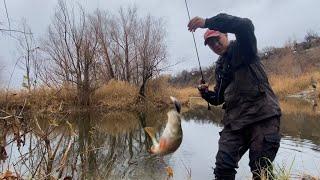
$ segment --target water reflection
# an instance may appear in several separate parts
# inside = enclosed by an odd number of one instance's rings
[[[320,145],[320,114],[312,108],[315,108],[309,103],[304,101],[294,100],[281,101],[281,106],[283,110],[283,115],[281,119],[281,130],[283,135],[288,136],[297,142],[297,140],[308,140],[312,143],[316,145]]]
[[[282,111],[281,124],[281,133],[288,138],[296,141],[302,139],[309,140],[316,145],[320,145],[320,112],[316,109],[309,103],[305,101],[297,100],[293,99],[289,99],[281,102]],[[185,121],[195,121],[198,123],[204,123],[202,124],[212,123],[218,126],[221,126],[220,122],[223,116],[223,111],[219,108],[213,108],[209,111],[205,108],[200,106],[189,110],[183,113]]]
[[[81,162],[77,165],[82,168],[80,169],[81,179],[117,179],[121,178],[140,179],[139,177],[160,177],[165,175],[164,171],[159,171],[163,165],[161,163],[156,157],[151,157],[147,151],[151,145],[151,141],[145,133],[143,129],[146,125],[155,127],[160,130],[167,114],[157,113],[151,110],[152,111],[140,112],[111,112],[100,114],[87,113],[80,115],[77,121],[74,121],[78,127],[79,141],[78,139],[79,151],[84,153],[79,155]]]
[[[161,111],[157,109],[147,108],[140,112],[117,111],[113,112],[86,112],[71,114],[56,115],[34,114],[30,117],[30,124],[32,131],[26,137],[26,144],[18,150],[13,143],[6,147],[10,157],[2,165],[2,171],[9,169],[23,177],[32,177],[36,179],[46,179],[70,177],[77,179],[166,179],[165,164],[156,156],[152,156],[147,152],[151,145],[151,141],[143,129],[147,126],[155,127],[159,136],[164,127],[167,118],[166,111]],[[182,122],[182,126],[184,133],[184,139],[178,151],[171,155],[165,157],[165,162],[174,168],[174,179],[185,179],[189,176],[187,169],[191,169],[193,179],[212,179],[212,168],[214,164],[214,157],[217,150],[218,132],[222,128],[219,123],[224,113],[218,108],[213,108],[210,112],[204,107],[190,109],[184,109],[182,114],[184,118]],[[279,163],[289,155],[296,154],[303,159],[308,159],[306,171],[316,172],[314,164],[315,159],[320,158],[320,121],[319,114],[315,113],[309,104],[301,102],[289,101],[281,102],[283,112],[281,128],[284,137],[281,142],[281,147],[278,158]],[[246,158],[240,164],[239,177],[248,177],[249,171]],[[300,166],[300,160],[296,161]]]

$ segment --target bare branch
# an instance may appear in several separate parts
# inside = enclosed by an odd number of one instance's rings
[[[0,31],[15,32],[17,33],[28,34],[33,34],[31,33],[27,33],[19,30],[7,29],[0,28]]]
[[[7,7],[6,0],[3,0],[5,9],[6,11],[7,21],[8,19],[9,30],[11,30],[11,25],[10,21]]]

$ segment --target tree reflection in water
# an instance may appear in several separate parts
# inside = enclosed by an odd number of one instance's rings
[[[140,177],[155,176],[155,173],[158,173],[157,177],[161,177],[164,172],[159,171],[162,165],[158,158],[150,156],[147,150],[151,145],[151,141],[145,133],[143,129],[146,125],[155,127],[159,130],[163,128],[162,124],[166,118],[166,114],[153,111],[138,112],[122,112],[118,111],[98,114],[90,113],[79,114],[75,121],[73,121],[77,126],[79,137],[77,142],[80,150],[75,150],[74,153],[80,152],[79,156],[74,157],[71,158],[76,159],[80,158],[80,162],[76,165],[81,168],[81,172],[78,171],[79,178],[84,179],[112,179]]]
[[[77,179],[152,179],[156,177],[158,179],[166,179],[165,164],[156,156],[152,156],[147,152],[151,145],[151,141],[143,129],[144,127],[149,126],[154,127],[158,132],[157,136],[159,136],[164,127],[167,118],[166,111],[161,111],[150,108],[140,112],[119,111],[111,112],[100,112],[88,111],[70,114],[58,115],[60,114],[32,114],[24,120],[30,122],[28,128],[32,131],[26,135],[25,145],[20,147],[20,151],[13,142],[6,147],[9,156],[2,165],[2,173],[7,169],[24,178],[47,179],[52,179],[70,177]],[[311,105],[299,102],[286,101],[281,103],[283,111],[281,130],[286,139],[289,139],[296,143],[302,142],[306,139],[312,142],[311,149],[319,150],[320,144],[320,119],[319,115],[313,111]],[[182,114],[184,118],[182,123],[188,123],[191,121],[202,124],[213,124],[218,127],[223,114],[220,108],[213,108],[210,112],[204,107],[189,109],[184,109]],[[16,141],[12,132],[8,131],[7,142],[11,140]],[[167,158],[171,158],[170,154]]]

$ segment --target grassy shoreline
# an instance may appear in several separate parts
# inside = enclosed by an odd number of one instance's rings
[[[170,101],[169,96],[174,96],[178,98],[184,106],[189,106],[190,102],[190,97],[199,97],[196,87],[183,87],[181,88],[172,86],[168,81],[168,78],[159,78],[149,82],[146,91],[146,97],[140,97],[138,88],[135,86],[123,81],[111,81],[107,84],[103,85],[95,91],[90,98],[91,103],[91,107],[100,109],[111,110],[138,110],[145,104],[158,108],[164,108],[170,106]],[[71,109],[77,108],[77,97],[76,88],[65,86],[59,89],[56,89],[44,87],[40,87],[29,92],[25,90],[4,92],[0,94],[0,108],[4,110],[20,108],[53,111],[67,111]],[[320,80],[320,72],[316,71],[312,73],[306,73],[297,77],[271,75],[269,79],[272,87],[280,100],[284,100],[288,95],[297,93],[305,90],[312,89],[311,84],[311,79]],[[319,101],[320,93],[318,89],[313,96],[317,100]],[[202,104],[207,104],[200,98],[195,98]],[[214,87],[210,87],[211,90]]]

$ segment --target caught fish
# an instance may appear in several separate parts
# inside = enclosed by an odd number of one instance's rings
[[[156,131],[151,127],[146,127],[144,128],[146,132],[147,132],[151,139],[153,144],[150,150],[152,154],[162,155],[166,155],[172,153],[178,149],[182,141],[183,134],[181,126],[181,117],[180,113],[181,109],[181,105],[179,101],[174,97],[169,96],[171,97],[170,98],[173,103],[175,107],[175,108],[171,110],[167,113],[168,119],[164,130],[161,136],[158,141],[156,138]]]

